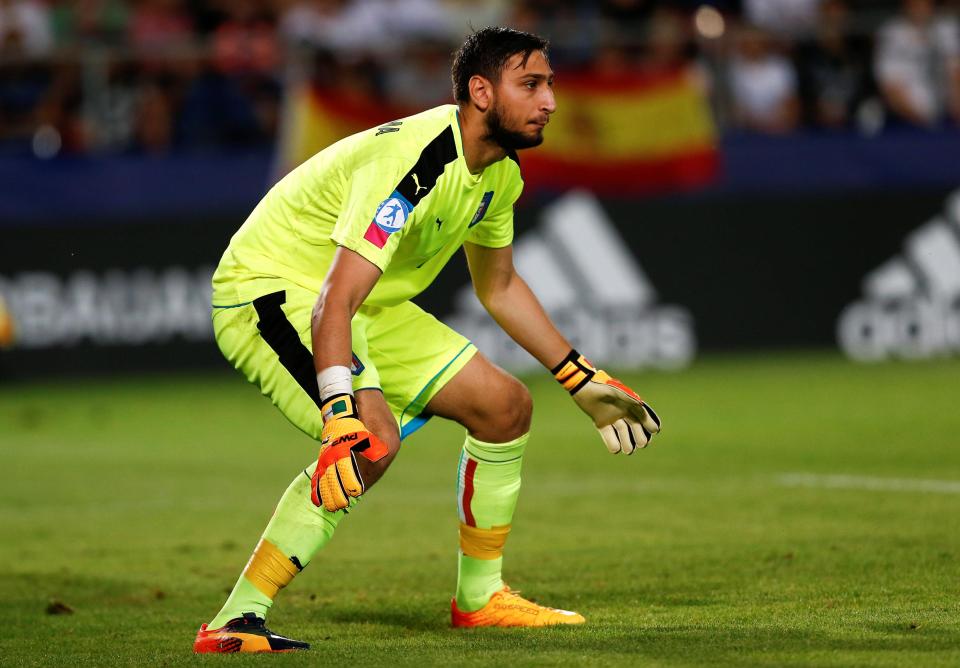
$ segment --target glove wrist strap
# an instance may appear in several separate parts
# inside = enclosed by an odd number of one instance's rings
[[[576,350],[572,349],[568,355],[555,367],[551,371],[558,382],[572,395],[574,394],[593,378],[597,371],[589,361]]]
[[[350,418],[359,419],[354,398],[352,394],[343,393],[330,396],[323,403],[321,409],[323,420],[325,424],[335,419]]]

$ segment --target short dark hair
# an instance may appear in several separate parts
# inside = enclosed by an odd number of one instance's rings
[[[549,41],[536,35],[505,27],[486,27],[469,35],[461,47],[455,52],[451,71],[454,99],[459,102],[465,102],[470,100],[469,81],[475,75],[479,75],[495,83],[499,81],[504,66],[515,54],[523,54],[522,64],[525,65],[532,52],[541,50],[546,54]]]

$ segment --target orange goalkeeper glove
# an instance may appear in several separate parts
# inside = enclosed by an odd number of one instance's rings
[[[602,370],[595,369],[590,362],[573,349],[552,371],[556,378],[571,395],[576,403],[593,421],[609,451],[614,454],[619,453],[632,454],[635,449],[646,447],[653,435],[659,432],[661,427],[660,419],[649,405],[634,391]]]
[[[349,507],[349,497],[358,497],[364,493],[365,487],[356,459],[357,452],[371,462],[377,462],[389,453],[385,443],[368,430],[358,418],[353,397],[347,393],[329,397],[323,404],[322,412],[326,421],[323,429],[318,464],[311,481],[311,500],[315,506],[323,505],[326,510],[333,512]]]

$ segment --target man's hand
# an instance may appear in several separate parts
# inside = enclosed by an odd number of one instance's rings
[[[552,370],[556,378],[570,393],[576,403],[593,421],[601,435],[608,450],[614,454],[619,453],[632,454],[636,448],[645,448],[654,434],[660,432],[660,420],[654,411],[631,389],[602,370],[597,370],[582,356],[574,350]]]
[[[311,499],[315,506],[323,505],[326,510],[333,512],[349,507],[349,497],[358,497],[366,490],[356,459],[357,452],[371,462],[377,462],[389,453],[385,443],[368,430],[358,418],[355,410],[350,410],[347,416],[328,418],[324,426],[318,464],[312,478]],[[352,398],[348,394],[328,400],[325,405],[346,401],[352,407]],[[329,411],[324,410],[325,417]]]

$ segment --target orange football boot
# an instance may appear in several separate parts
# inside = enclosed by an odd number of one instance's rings
[[[207,624],[203,624],[197,634],[194,645],[194,653],[283,652],[310,649],[308,643],[291,639],[275,634],[265,627],[264,620],[251,613],[244,613],[242,617],[232,619],[219,629],[208,630]]]
[[[505,585],[502,590],[495,593],[484,607],[474,612],[465,612],[458,610],[455,598],[451,602],[452,627],[534,627],[567,624],[582,624],[586,619],[579,613],[542,606],[521,597],[518,593]]]

